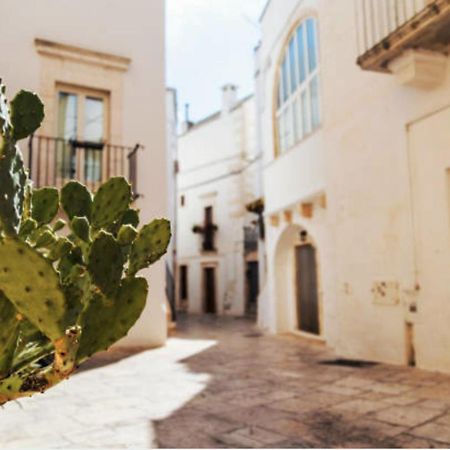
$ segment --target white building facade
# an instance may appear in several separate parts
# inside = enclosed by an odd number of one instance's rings
[[[223,89],[222,110],[195,124],[188,124],[178,141],[177,211],[177,249],[178,285],[177,289],[178,307],[191,313],[202,313],[238,315],[255,312],[258,289],[258,265],[257,248],[258,232],[257,215],[247,212],[246,205],[260,196],[258,180],[258,159],[255,142],[255,117],[253,96],[238,101],[236,86],[226,85]]]
[[[4,22],[2,39],[0,43],[0,76],[7,87],[7,94],[11,99],[20,88],[37,92],[44,102],[46,115],[43,125],[33,138],[30,152],[27,141],[20,144],[28,165],[32,162],[31,173],[35,186],[50,185],[60,186],[72,176],[94,188],[110,176],[123,175],[129,178],[137,195],[134,206],[140,210],[141,223],[146,223],[156,217],[167,217],[167,182],[164,48],[164,0],[134,0],[132,7],[119,0],[74,1],[64,0],[50,0],[30,1],[25,7],[12,0],[3,0],[2,5]],[[157,346],[164,344],[167,334],[165,278],[164,262],[160,261],[144,273],[150,285],[147,305],[140,319],[120,345],[134,345]],[[73,149],[77,158],[68,158],[69,140],[75,143]]]
[[[343,357],[415,365],[427,369],[450,371],[450,285],[448,278],[450,259],[450,69],[448,53],[449,5],[441,1],[364,1],[332,2],[325,0],[285,0],[281,2],[270,0],[261,18],[262,40],[256,52],[256,88],[257,118],[264,169],[263,173],[266,227],[267,279],[259,300],[258,324],[272,332],[292,332],[323,341]]]

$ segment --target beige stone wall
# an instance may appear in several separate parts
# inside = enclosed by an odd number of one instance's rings
[[[5,0],[2,4],[3,10],[8,12],[2,27],[3,35],[0,45],[0,75],[8,87],[10,97],[21,87],[39,92],[45,102],[47,116],[41,132],[53,136],[56,131],[55,110],[56,106],[56,87],[58,83],[107,92],[110,107],[109,138],[112,143],[132,146],[138,142],[146,148],[138,154],[138,194],[137,207],[141,209],[142,222],[146,222],[155,217],[167,216],[167,180],[165,140],[164,9],[164,0],[133,0],[132,6],[119,0],[74,1],[66,0],[31,0],[24,5],[12,0]],[[164,261],[160,261],[144,274],[150,283],[149,303],[140,320],[123,343],[130,345],[162,345],[166,338],[166,313]],[[55,45],[46,45],[43,41],[49,41]]]

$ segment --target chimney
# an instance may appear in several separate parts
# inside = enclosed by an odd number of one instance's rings
[[[189,114],[189,107],[190,107],[189,103],[187,103],[183,106],[185,106],[185,110],[184,111],[185,115],[184,120],[181,125],[181,133],[185,133],[194,125],[193,122],[190,121]]]
[[[228,112],[236,105],[237,101],[237,92],[238,88],[237,86],[230,83],[228,83],[222,87],[222,112]]]

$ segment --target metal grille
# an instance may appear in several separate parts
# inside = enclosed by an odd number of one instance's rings
[[[138,151],[141,147],[138,143],[133,147],[103,143],[90,142],[43,136],[30,136],[28,146],[28,164],[30,175],[35,187],[50,186],[62,187],[69,180],[77,180],[88,186],[93,192],[101,183],[114,176],[125,176],[131,183],[135,197],[137,194],[137,157]]]

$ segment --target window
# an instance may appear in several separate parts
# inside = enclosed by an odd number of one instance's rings
[[[204,210],[204,222],[203,247],[203,251],[215,251],[214,245],[214,241],[215,229],[213,222],[213,206],[207,206]]]
[[[317,30],[317,21],[313,18],[308,18],[301,22],[290,37],[279,68],[277,93],[276,123],[278,140],[277,145],[278,153],[282,153],[303,139],[320,125],[319,64]]]
[[[181,195],[180,198],[180,206],[183,207],[185,206],[185,195]]]
[[[102,143],[107,140],[107,115],[108,96],[104,93],[91,91],[73,87],[64,87],[60,86],[57,92],[58,110],[57,135],[60,140],[58,146],[56,162],[59,174],[64,178],[74,178],[82,168],[86,182],[101,182],[102,174]]]

